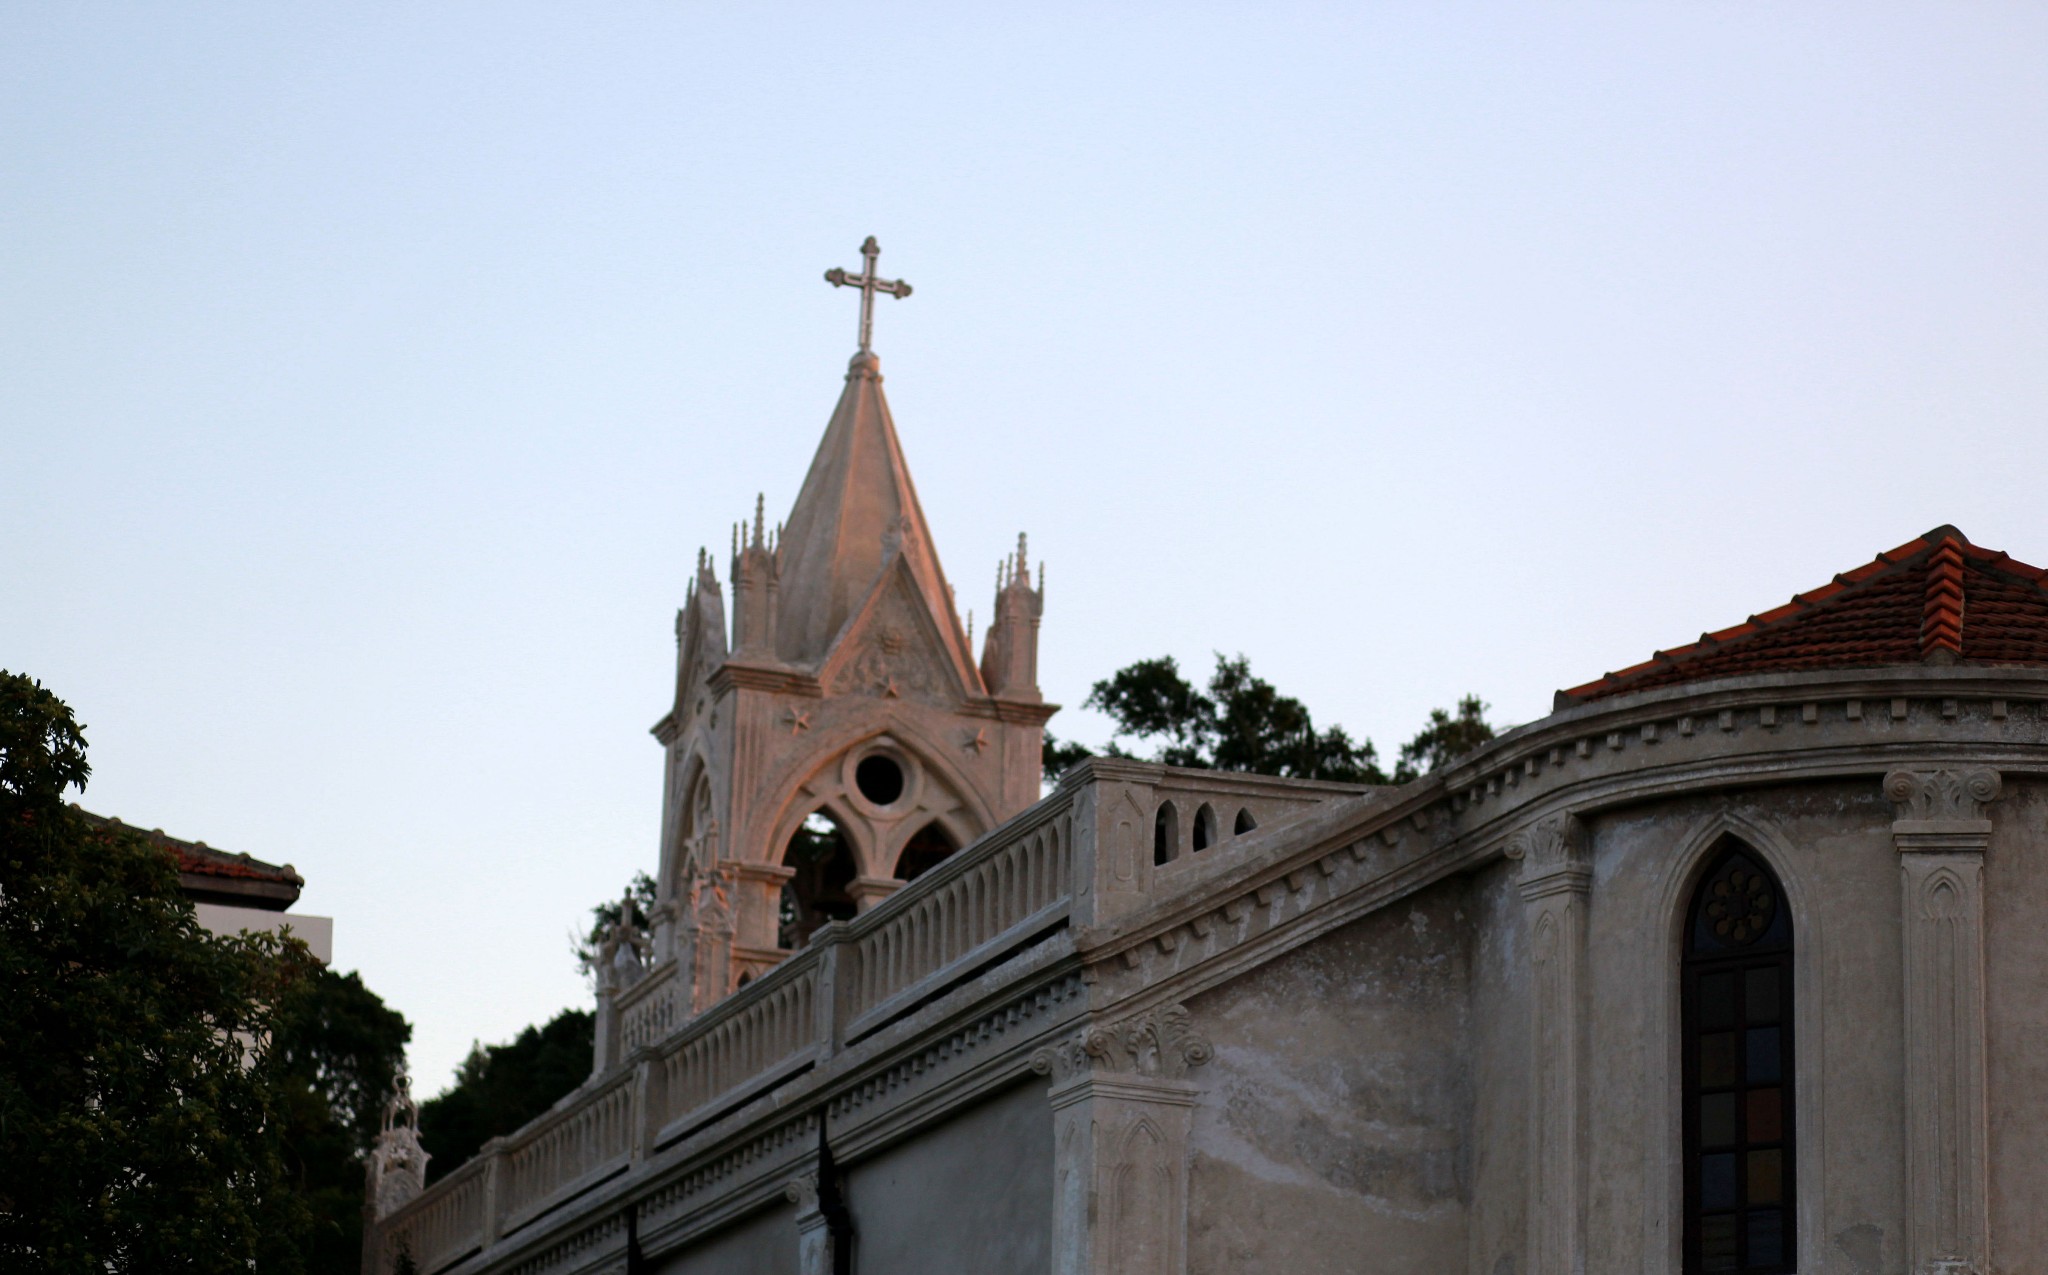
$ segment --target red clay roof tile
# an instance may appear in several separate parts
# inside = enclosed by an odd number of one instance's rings
[[[1966,663],[2048,665],[2048,571],[1972,545],[1953,527],[1943,526],[1836,577],[1833,582],[1731,627],[1703,634],[1699,642],[1657,653],[1654,658],[1561,693],[1564,699],[1581,702],[1704,679],[1756,673],[1920,663],[1931,657]]]

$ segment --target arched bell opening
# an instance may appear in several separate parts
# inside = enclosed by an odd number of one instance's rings
[[[1178,811],[1171,801],[1161,803],[1155,815],[1153,857],[1155,866],[1164,865],[1177,857],[1179,850]]]
[[[894,876],[906,882],[913,881],[951,856],[959,848],[954,839],[938,821],[927,824],[910,838],[898,856],[894,869]]]
[[[790,950],[801,948],[818,928],[831,921],[852,919],[858,909],[849,888],[859,873],[851,839],[828,812],[820,810],[807,817],[791,836],[782,856],[782,864],[795,872],[782,888],[778,913],[778,946]]]

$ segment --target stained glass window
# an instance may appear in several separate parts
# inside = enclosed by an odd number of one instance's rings
[[[1689,905],[1683,972],[1685,1183],[1684,1269],[1690,1274],[1782,1275],[1795,1269],[1793,1142],[1792,924],[1778,881],[1748,847],[1731,839],[1719,846]]]

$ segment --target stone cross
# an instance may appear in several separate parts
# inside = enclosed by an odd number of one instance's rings
[[[874,294],[879,291],[901,299],[911,295],[912,287],[905,281],[880,279],[877,274],[878,242],[870,235],[860,248],[865,263],[861,274],[851,275],[840,268],[829,269],[823,277],[834,286],[853,286],[861,291],[861,304],[858,354],[870,354]]]

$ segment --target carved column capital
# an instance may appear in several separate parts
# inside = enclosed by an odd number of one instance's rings
[[[1890,771],[1884,779],[1884,793],[1895,804],[1894,838],[1900,853],[1983,852],[1988,846],[1991,825],[1986,807],[2001,796],[2002,780],[1999,771],[1988,767],[1959,767],[1922,770],[1901,768]]]
[[[785,1198],[795,1205],[800,1219],[819,1213],[819,1181],[816,1172],[802,1173],[785,1185],[784,1192]]]
[[[1504,851],[1505,856],[1522,864],[1521,891],[1526,901],[1563,891],[1583,893],[1591,887],[1590,851],[1584,823],[1568,811],[1545,818],[1518,831],[1510,839]]]
[[[1172,1003],[1104,1026],[1093,1026],[1037,1052],[1032,1059],[1032,1070],[1052,1077],[1056,1086],[1087,1076],[1106,1074],[1161,1080],[1184,1080],[1191,1069],[1213,1058],[1213,1045],[1192,1028],[1190,1015],[1184,1006]]]

